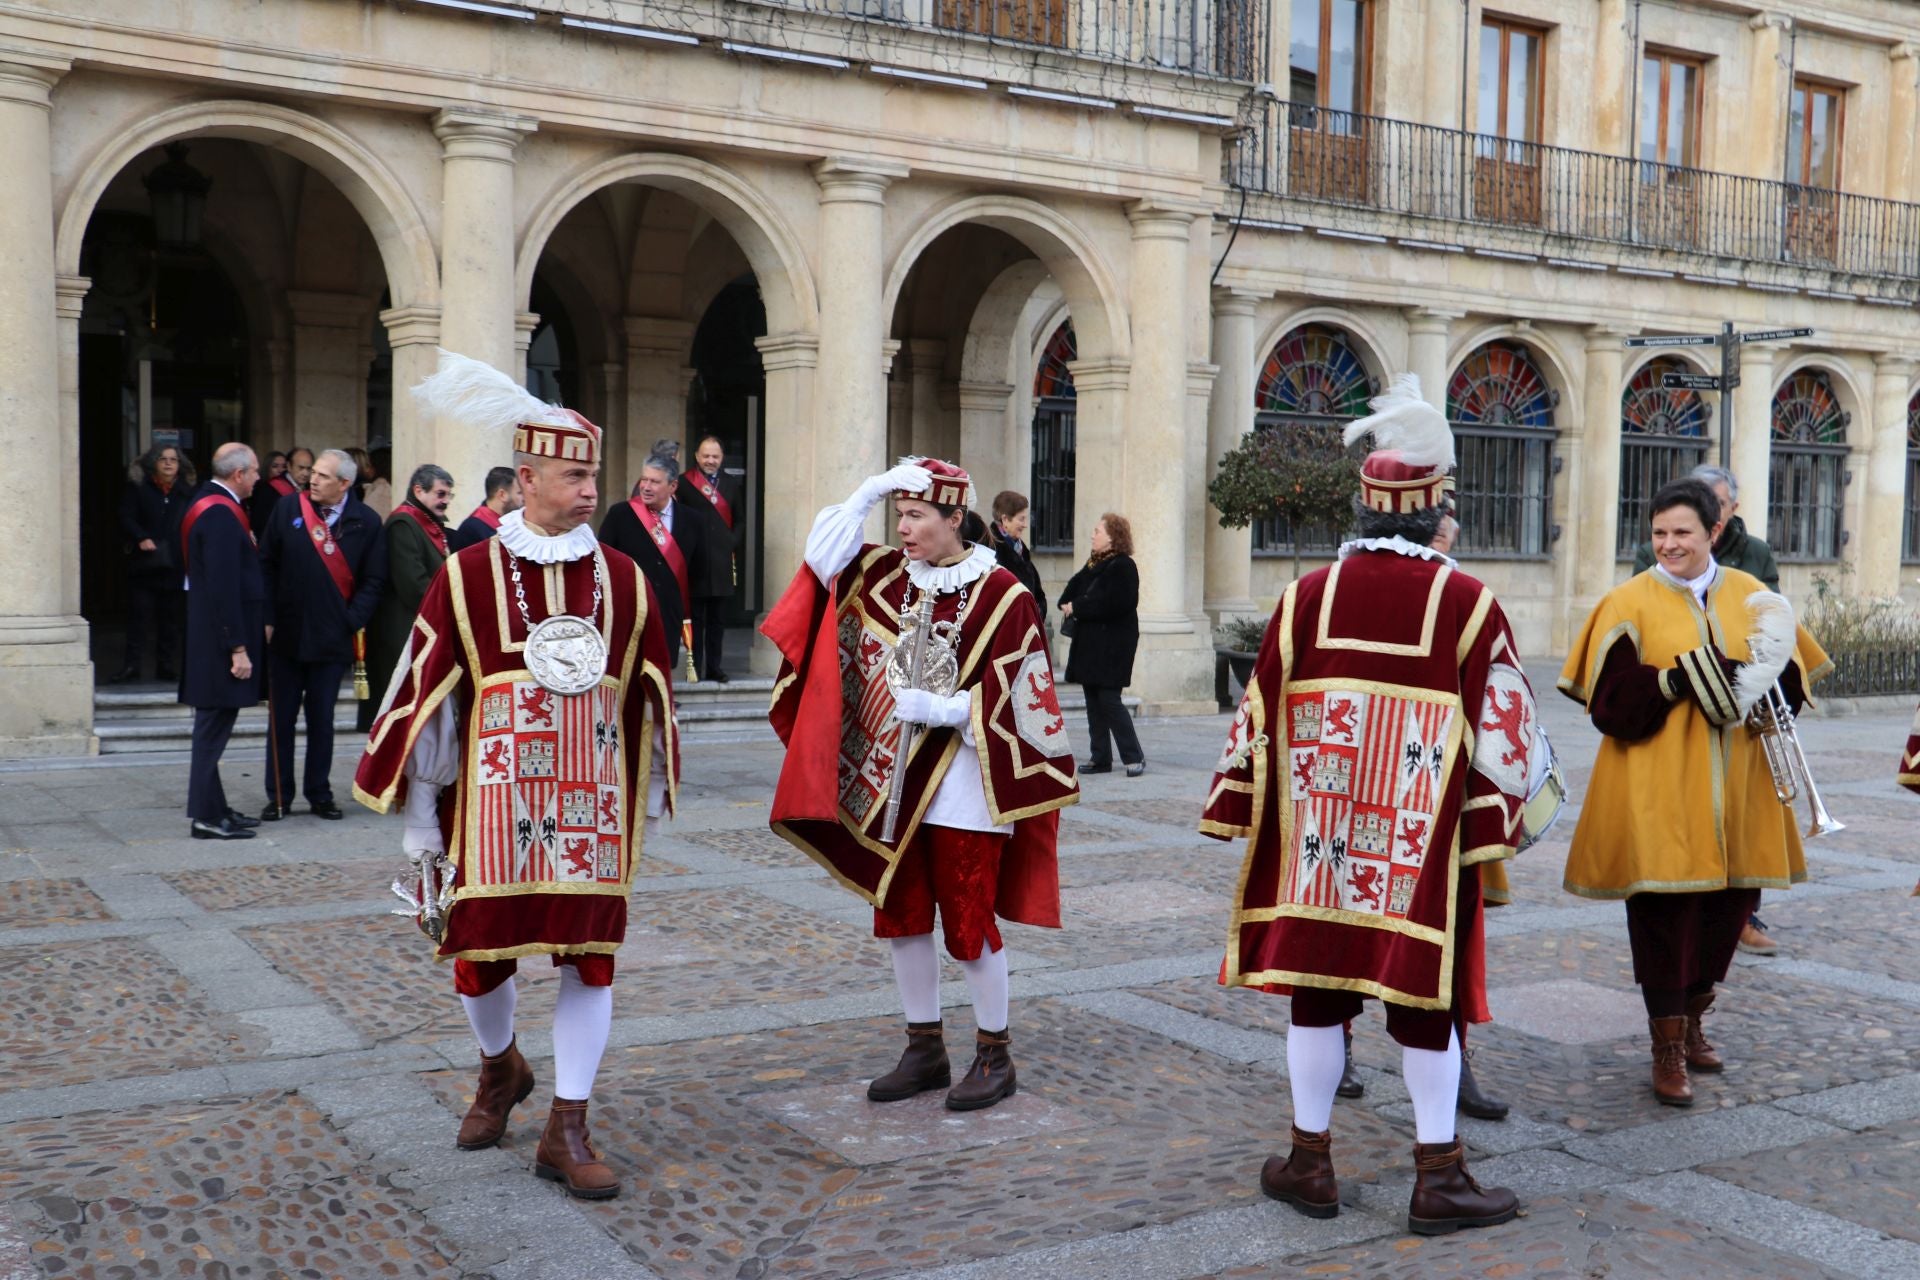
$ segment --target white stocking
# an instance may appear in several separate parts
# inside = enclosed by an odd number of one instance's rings
[[[1287,1034],[1287,1061],[1294,1111],[1294,1125],[1305,1133],[1328,1132],[1337,1088],[1343,1075],[1346,1057],[1344,1028],[1337,1024],[1329,1027],[1289,1026]]]
[[[959,961],[973,1002],[977,1027],[980,1031],[997,1034],[1006,1031],[1009,1014],[1009,968],[1003,946],[999,951],[983,951],[980,957],[972,961]]]
[[[512,1043],[514,1036],[514,1016],[517,999],[516,983],[513,977],[509,977],[497,987],[483,996],[460,996],[463,1006],[482,1053],[489,1057],[498,1055]]]
[[[1461,1065],[1461,1052],[1457,1033],[1450,1030],[1448,1048],[1440,1052],[1403,1046],[1403,1075],[1414,1108],[1417,1142],[1424,1144],[1449,1144],[1456,1138],[1455,1120]]]
[[[939,1022],[942,1016],[939,990],[940,965],[933,934],[891,938],[892,961],[906,1019],[911,1023]]]
[[[563,964],[553,1024],[555,1097],[579,1102],[590,1098],[597,1070],[610,1034],[612,1001],[611,986],[589,986],[582,981],[576,966]]]

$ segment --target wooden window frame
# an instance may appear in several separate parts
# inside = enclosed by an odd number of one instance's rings
[[[1800,173],[1786,178],[1789,184],[1818,190],[1823,189],[1840,192],[1844,178],[1844,154],[1847,96],[1852,86],[1808,75],[1795,75],[1791,92],[1797,99],[1804,91],[1808,96],[1807,110],[1803,111],[1800,142]],[[1818,188],[1810,181],[1811,147],[1814,114],[1810,107],[1813,94],[1828,94],[1834,99],[1836,110],[1834,130],[1834,179],[1830,188]],[[1787,121],[1791,125],[1791,106]]]
[[[1698,169],[1706,167],[1700,154],[1704,116],[1704,100],[1706,59],[1703,55],[1647,44],[1642,51],[1642,79],[1646,61],[1657,61],[1661,66],[1658,100],[1653,106],[1656,112],[1655,149],[1655,163],[1666,165],[1668,110],[1673,69],[1677,66],[1691,67],[1695,72],[1695,86],[1689,114],[1694,136],[1694,153],[1690,160],[1684,159],[1678,167]],[[1635,137],[1636,151],[1641,139]],[[1641,103],[1644,111],[1649,104]]]
[[[1482,133],[1508,141],[1529,145],[1543,145],[1546,91],[1548,37],[1551,29],[1533,22],[1482,12],[1481,31],[1491,26],[1500,32],[1497,78],[1496,119],[1491,130],[1484,128],[1486,122],[1476,121]],[[1511,138],[1504,132],[1507,115],[1508,94],[1507,90],[1511,40],[1515,31],[1534,36],[1539,42],[1538,80],[1532,109],[1532,136],[1527,138]]]
[[[1375,0],[1358,0],[1361,17],[1357,73],[1358,83],[1356,97],[1358,105],[1352,112],[1359,115],[1371,115],[1373,78]],[[1348,110],[1331,106],[1326,100],[1331,84],[1331,23],[1334,0],[1318,0],[1319,16],[1316,50],[1315,108],[1323,110]]]

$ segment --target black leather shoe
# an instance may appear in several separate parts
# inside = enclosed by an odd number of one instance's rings
[[[1082,761],[1077,764],[1077,774],[1101,774],[1113,772],[1111,763],[1099,764],[1089,761]]]
[[[228,825],[245,830],[251,830],[261,825],[260,820],[246,816],[233,809],[229,808],[226,812],[226,820]]]
[[[730,677],[726,672],[719,670],[714,670],[706,675],[705,679],[722,684],[726,684],[730,682]]]
[[[211,823],[199,820],[193,820],[190,828],[192,838],[228,840],[253,838],[255,834],[253,830],[236,827],[223,818],[219,823]]]
[[[290,806],[268,803],[261,812],[259,822],[275,822],[292,815]]]
[[[108,678],[107,684],[121,684],[139,680],[139,670],[134,667],[126,667]]]
[[[1132,778],[1142,776],[1146,770],[1146,766],[1144,761],[1125,765],[1125,773],[1127,777]]]
[[[313,802],[310,806],[311,811],[315,816],[324,820],[334,821],[344,819],[344,814],[338,805],[331,801]]]

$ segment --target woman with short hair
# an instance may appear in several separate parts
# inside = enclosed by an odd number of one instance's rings
[[[121,502],[119,519],[128,554],[128,614],[125,655],[121,670],[111,680],[116,683],[138,679],[148,640],[154,641],[157,679],[164,682],[176,680],[184,626],[183,572],[178,530],[195,485],[193,466],[174,445],[156,445],[141,455],[129,470],[129,481]]]
[[[992,503],[991,536],[998,564],[1012,573],[1032,594],[1044,625],[1047,618],[1048,602],[1039,573],[1033,562],[1028,537],[1030,522],[1030,504],[1026,496],[1010,489],[998,493]]]
[[[1059,607],[1072,640],[1065,673],[1067,681],[1083,685],[1091,744],[1089,758],[1079,766],[1082,773],[1104,773],[1112,771],[1112,744],[1116,742],[1128,777],[1138,777],[1145,772],[1144,754],[1120,693],[1130,683],[1138,639],[1138,576],[1129,521],[1119,514],[1107,512],[1094,525],[1090,560],[1066,584]]]

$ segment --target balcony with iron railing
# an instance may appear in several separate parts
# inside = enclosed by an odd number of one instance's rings
[[[1453,224],[1449,237],[1498,250],[1529,248],[1646,264],[1650,255],[1675,254],[1678,269],[1695,270],[1686,259],[1712,259],[1871,280],[1867,293],[1920,297],[1920,205],[1774,181],[1524,142],[1393,119],[1285,103],[1266,103],[1253,128],[1241,136],[1227,157],[1229,182],[1269,207],[1249,204],[1246,216],[1284,218],[1300,206],[1338,206],[1356,215],[1341,220],[1347,229],[1436,238],[1434,223]]]

